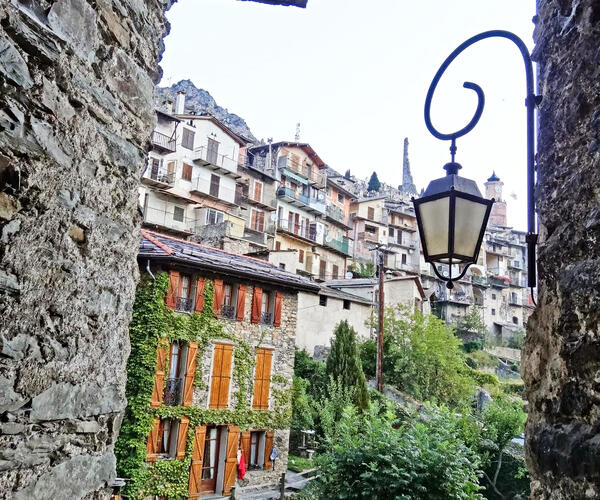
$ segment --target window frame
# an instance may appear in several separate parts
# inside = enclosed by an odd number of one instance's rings
[[[185,208],[175,205],[173,209],[173,213],[172,218],[173,216],[173,221],[183,223],[185,220]],[[177,218],[176,217],[176,212],[179,210],[181,213],[181,219]]]
[[[191,150],[193,151],[194,147],[195,137],[195,131],[193,131],[189,129],[184,126],[182,130],[182,137],[181,146],[186,149]]]
[[[324,295],[319,295],[319,306],[326,307],[327,305],[327,299],[328,297]]]

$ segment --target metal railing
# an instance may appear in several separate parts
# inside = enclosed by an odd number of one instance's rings
[[[160,226],[177,232],[193,234],[196,223],[196,218],[189,218],[184,216],[182,220],[177,220],[175,214],[174,208],[159,208],[148,206],[144,207],[144,224]]]
[[[298,201],[311,208],[321,213],[325,213],[326,209],[326,205],[324,200],[318,200],[303,194],[288,187],[280,187],[277,191],[277,196],[283,198],[289,198],[287,199]]]
[[[324,173],[318,170],[316,166],[309,167],[303,163],[294,161],[288,157],[280,157],[278,160],[278,168],[284,168],[294,173],[298,174],[307,179],[312,183],[320,187],[325,187],[326,177]]]
[[[201,146],[193,151],[192,158],[195,161],[202,161],[218,167],[221,167],[232,172],[236,172],[237,170],[238,161],[226,155],[216,153],[212,150],[209,151],[208,146]]]
[[[345,216],[344,210],[337,206],[333,204],[327,204],[326,208],[326,212],[327,216],[333,219],[342,223],[347,226],[351,227],[352,225],[350,218]]]
[[[235,306],[231,305],[223,305],[221,308],[220,312],[220,316],[224,318],[231,319],[235,319],[235,315],[236,311],[235,310]]]
[[[253,155],[250,153],[239,156],[238,165],[247,168],[249,168],[260,171],[272,177],[275,177],[276,165],[273,154],[273,161],[269,162],[266,156]]]
[[[349,256],[349,241],[347,237],[343,237],[342,239],[332,239],[328,242],[326,237],[325,240],[325,246],[326,246],[339,251]]]
[[[261,321],[259,321],[263,324],[270,325],[273,323],[273,317],[272,313],[268,312],[263,312],[261,315]]]
[[[235,190],[227,187],[222,183],[211,185],[210,181],[201,177],[196,177],[192,179],[192,186],[189,192],[194,192],[211,196],[212,197],[230,203],[235,203],[236,199],[236,195],[240,195]]]
[[[474,283],[487,286],[488,284],[487,280],[486,278],[473,275],[471,275],[472,281]]]
[[[168,406],[177,406],[181,404],[182,398],[183,382],[183,378],[172,378],[165,380],[165,385],[163,395],[163,403]]]
[[[379,242],[379,237],[378,233],[372,233],[365,231],[358,233],[358,239],[361,240],[361,239],[367,241],[375,242]]]
[[[153,144],[166,150],[173,152],[175,152],[176,148],[176,142],[175,138],[172,138],[164,134],[157,131],[153,131],[151,140]]]
[[[181,297],[177,297],[176,299],[175,310],[182,312],[186,312],[190,313],[193,312],[193,299],[191,298]]]
[[[174,184],[175,180],[175,172],[168,172],[165,168],[161,166],[157,167],[151,165],[147,170],[143,178],[150,179],[162,184],[168,185],[170,186]]]
[[[280,219],[277,225],[279,229],[298,236],[312,241],[316,241],[316,229],[311,232],[310,226],[308,227],[303,224],[298,224],[292,223],[287,219]]]

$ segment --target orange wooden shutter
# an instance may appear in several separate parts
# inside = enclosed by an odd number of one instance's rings
[[[271,376],[272,350],[268,349],[260,348],[257,353],[255,374],[253,402],[252,407],[257,410],[267,410],[269,405],[270,378]]]
[[[233,349],[232,345],[220,344],[216,344],[214,348],[214,354],[209,409],[227,409],[229,402],[229,391]]]
[[[224,475],[223,494],[228,496],[231,492],[231,487],[235,484],[237,468],[237,454],[240,430],[238,426],[229,425],[228,428],[227,444]]]
[[[253,323],[259,323],[261,318],[262,296],[262,289],[255,286],[253,293],[253,300],[252,305],[251,322]]]
[[[258,214],[257,210],[253,209],[251,211],[251,223],[250,225],[252,229],[257,230],[257,214]]]
[[[157,407],[161,405],[163,400],[164,390],[165,364],[167,356],[168,339],[164,338],[160,338],[158,341],[157,352],[157,360],[153,390],[150,405],[152,407]]]
[[[204,305],[205,280],[203,277],[199,277],[197,281],[196,293],[195,300],[195,312],[199,313],[203,311]]]
[[[224,297],[223,280],[214,280],[214,286],[213,307],[213,311],[215,315],[219,314],[224,301]]]
[[[206,432],[206,426],[202,425],[195,428],[194,435],[194,443],[190,468],[188,490],[189,496],[189,500],[194,500],[198,499],[201,493],[201,482],[202,472],[203,456]]]
[[[247,432],[241,432],[241,448],[244,454],[245,461],[247,468],[250,462],[251,440],[251,434],[248,430]]]
[[[246,292],[246,285],[239,284],[238,289],[237,299],[236,316],[237,321],[243,321],[244,317],[245,308]]]
[[[274,433],[273,431],[266,431],[265,447],[264,456],[265,457],[264,462],[264,469],[268,469],[272,468],[272,461],[269,459],[273,449]]]
[[[280,326],[281,322],[282,304],[283,295],[281,292],[277,291],[275,295],[275,299],[274,316],[273,325],[277,327]]]
[[[157,457],[158,451],[158,436],[160,424],[160,418],[154,418],[153,425],[152,429],[148,437],[147,444],[147,452],[146,461],[151,462],[155,461]]]
[[[188,430],[190,419],[187,417],[181,417],[178,434],[177,445],[176,458],[181,459],[185,458],[187,439]]]
[[[269,406],[270,382],[271,375],[272,355],[273,354],[271,350],[265,350],[264,353],[263,383],[262,384],[262,398],[260,404],[261,409],[267,410]]]
[[[257,219],[258,227],[257,231],[263,232],[264,230],[264,223],[265,213],[263,212],[259,212]]]
[[[175,309],[180,277],[179,272],[175,271],[169,271],[169,286],[165,299],[166,308]]]
[[[183,406],[189,406],[192,404],[194,387],[193,383],[195,378],[197,359],[198,343],[193,341],[189,343],[186,364],[186,369],[184,383]]]
[[[257,201],[262,201],[262,183],[255,181],[254,187],[255,187],[254,199]]]

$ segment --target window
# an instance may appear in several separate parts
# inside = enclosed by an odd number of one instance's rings
[[[326,275],[327,263],[325,260],[321,259],[319,265],[319,277],[320,279],[324,280],[326,279]]]
[[[261,181],[255,180],[254,183],[254,187],[252,199],[259,202],[262,202],[262,191],[263,185]]]
[[[213,139],[209,138],[207,140],[207,161],[215,165],[217,165],[218,156],[218,152],[219,142]]]
[[[206,213],[206,225],[212,225],[222,223],[224,220],[224,213],[213,209],[208,209]]]
[[[209,409],[224,409],[228,407],[229,401],[229,391],[231,374],[233,346],[226,344],[215,344],[214,349],[211,383]]]
[[[183,129],[182,142],[182,147],[187,148],[185,149],[193,150],[194,148],[194,142],[195,132],[192,131],[186,128]]]
[[[275,250],[277,251],[281,250],[281,243],[280,241],[276,241],[275,244]]]
[[[223,283],[223,303],[221,307],[220,315],[227,318],[234,319],[235,317],[235,306],[233,294],[234,288],[232,284],[228,283]]]
[[[182,177],[182,180],[190,181],[192,180],[192,176],[193,168],[192,166],[184,163],[183,165],[181,179]]]
[[[299,263],[303,263],[304,261],[304,250],[300,249],[299,252]]]
[[[343,309],[348,310],[350,310],[350,300],[344,300],[343,303]]]
[[[376,233],[376,228],[372,226],[365,225],[365,230],[367,233],[374,234]]]
[[[367,212],[368,212],[367,217],[370,220],[374,220],[374,208],[372,207],[368,207]]]
[[[327,306],[327,296],[321,295],[319,297],[319,305],[324,307]]]
[[[390,237],[394,237],[394,228],[390,227],[389,230],[389,235]]]
[[[287,269],[286,268],[285,264],[283,263],[279,263],[279,268],[283,270]]]
[[[338,271],[339,269],[337,265],[333,265],[332,268],[332,279],[338,279]]]
[[[211,179],[210,183],[209,194],[214,197],[218,197],[219,195],[220,179],[219,175],[211,174]]]
[[[270,309],[270,299],[271,295],[269,291],[263,290],[261,302],[261,322],[265,324],[272,324],[272,315]]]
[[[492,300],[496,300],[496,294],[492,293],[491,298],[492,296]]]
[[[173,220],[179,222],[183,222],[184,220],[184,215],[185,211],[183,208],[175,206],[174,208],[173,215]]]
[[[158,438],[156,451],[159,456],[175,458],[176,449],[178,425],[177,421],[169,419],[161,419],[159,425],[157,438]]]
[[[517,316],[513,316],[512,319],[513,324],[517,324],[518,326],[519,320],[518,322],[518,318]]]
[[[495,315],[496,313],[496,311],[493,307],[491,310],[491,315]]]
[[[264,442],[264,438],[265,432],[259,432],[255,431],[250,433],[250,452],[248,460],[249,467],[255,469],[262,468],[264,460],[264,453],[262,462],[260,459],[260,455],[261,445],[260,447],[261,442]]]
[[[402,254],[401,257],[401,263],[404,265],[408,264],[407,263],[407,256],[406,254]]]
[[[272,360],[273,351],[271,349],[259,348],[257,352],[254,381],[254,390],[252,408],[256,410],[268,410],[269,406],[269,398]]]
[[[183,379],[185,363],[184,356],[186,348],[178,342],[176,341],[171,344],[169,358],[169,370],[167,379],[164,387],[163,402],[165,405],[174,406],[182,404],[183,388]]]
[[[250,228],[256,231],[260,232],[264,232],[264,226],[265,214],[263,211],[252,208],[251,213]]]
[[[339,203],[343,203],[345,199],[343,194],[339,193],[338,192],[337,198]]]
[[[176,297],[176,302],[175,309],[179,311],[192,312],[193,304],[193,299],[191,295],[191,278],[189,275],[181,274],[179,278],[179,282],[178,293]]]

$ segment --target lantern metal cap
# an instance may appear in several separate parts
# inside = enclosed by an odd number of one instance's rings
[[[422,197],[428,197],[453,190],[481,198],[483,197],[475,181],[467,178],[461,177],[455,174],[447,173],[449,174],[444,177],[431,181],[424,193]],[[453,164],[448,164],[443,168],[445,168]],[[450,172],[451,168],[446,170]]]

